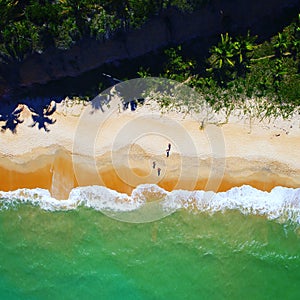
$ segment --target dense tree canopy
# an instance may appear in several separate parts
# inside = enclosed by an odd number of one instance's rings
[[[124,1],[116,0],[105,0],[101,1],[93,0],[0,0],[0,61],[4,62],[19,61],[23,60],[26,55],[35,52],[42,52],[48,47],[53,46],[62,49],[68,49],[71,45],[75,43],[85,36],[91,36],[97,39],[107,39],[119,31],[123,31],[141,26],[150,16],[157,14],[170,7],[175,7],[180,10],[193,11],[210,0],[128,0]]]
[[[245,36],[233,36],[226,32],[221,34],[219,42],[210,49],[209,55],[204,61],[203,56],[193,57],[186,57],[181,47],[166,49],[165,54],[165,60],[160,75],[189,85],[201,92],[205,98],[216,110],[225,108],[229,111],[236,105],[239,98],[239,105],[247,99],[255,99],[266,113],[280,113],[286,116],[300,106],[300,14],[297,19],[269,40],[257,45],[257,36],[252,36],[249,31]],[[184,11],[192,11],[208,3],[210,0],[105,0],[101,1],[93,0],[0,0],[0,62],[8,63],[21,61],[29,55],[36,52],[41,53],[50,47],[61,49],[67,49],[85,37],[90,37],[102,40],[108,39],[120,32],[139,27],[151,16],[158,14],[171,7]],[[142,70],[138,73],[141,77],[151,75],[151,70]],[[268,101],[259,101],[266,98]]]
[[[199,72],[196,61],[188,57],[184,57],[180,47],[165,50],[166,62],[162,76],[185,83],[196,89],[212,106],[216,110],[224,109],[229,113],[235,108],[244,108],[245,112],[251,108],[245,103],[250,100],[256,102],[256,112],[265,116],[278,115],[288,117],[295,109],[299,110],[300,102],[300,13],[297,19],[272,38],[260,44],[256,44],[257,36],[251,36],[250,31],[244,36],[232,37],[227,33],[221,34],[219,42],[210,48],[210,55],[206,61],[206,70]],[[161,102],[164,107],[171,102]],[[141,71],[138,75],[146,75]]]

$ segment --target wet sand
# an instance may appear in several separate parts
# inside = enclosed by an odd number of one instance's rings
[[[76,161],[72,161],[72,154],[60,150],[56,154],[48,156],[43,155],[30,162],[23,164],[14,164],[7,161],[0,166],[0,190],[5,191],[14,190],[20,188],[42,188],[47,189],[51,192],[52,196],[58,199],[67,199],[71,189],[78,186],[93,185],[102,185],[120,192],[130,195],[132,191],[137,185],[147,183],[155,183],[166,190],[171,191],[175,189],[225,191],[233,187],[246,184],[265,191],[269,191],[276,186],[280,186],[296,188],[300,186],[300,173],[287,169],[286,165],[277,163],[272,168],[272,163],[269,163],[269,167],[266,171],[266,164],[261,162],[236,160],[235,169],[230,168],[230,165],[234,163],[234,158],[229,159],[223,170],[223,176],[216,176],[210,177],[211,172],[210,167],[212,163],[211,159],[196,162],[200,165],[198,176],[193,172],[192,159],[189,167],[190,175],[183,176],[180,169],[168,171],[168,165],[159,177],[157,173],[157,166],[154,170],[149,162],[149,157],[145,156],[141,161],[140,166],[133,168],[128,168],[123,165],[106,167],[111,153],[106,154],[96,159],[95,168],[90,168],[82,164],[76,166]],[[105,167],[101,167],[100,162],[104,162]],[[168,159],[172,162],[172,155]]]

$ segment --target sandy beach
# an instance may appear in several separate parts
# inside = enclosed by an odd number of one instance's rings
[[[25,121],[17,127],[16,133],[6,130],[0,134],[0,190],[7,191],[22,188],[44,188],[50,190],[52,196],[58,199],[66,199],[71,189],[76,186],[101,185],[129,194],[138,185],[144,183],[154,183],[167,190],[180,189],[192,190],[197,189],[224,191],[234,186],[248,184],[262,190],[271,190],[274,186],[299,187],[300,183],[300,123],[299,115],[295,115],[288,120],[276,120],[260,122],[254,120],[251,125],[246,117],[232,115],[228,122],[221,125],[223,118],[222,114],[214,115],[213,123],[204,118],[205,113],[199,114],[185,114],[177,112],[161,113],[156,104],[151,101],[133,111],[120,109],[119,99],[113,99],[109,105],[97,109],[87,102],[76,102],[66,99],[55,106],[56,110],[49,118],[57,121],[40,129],[36,126],[32,127],[32,117],[27,107],[23,104],[20,118]],[[165,152],[170,142],[171,147],[168,158]]]

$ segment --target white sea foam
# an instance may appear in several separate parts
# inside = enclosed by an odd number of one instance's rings
[[[153,184],[145,184],[139,186],[133,190],[131,196],[100,186],[90,186],[73,188],[67,200],[58,200],[52,197],[49,191],[40,188],[34,189],[23,189],[7,192],[0,192],[0,199],[1,209],[7,209],[20,203],[30,203],[41,207],[42,209],[51,211],[64,210],[71,210],[81,206],[92,208],[99,211],[126,212],[138,211],[142,209],[144,214],[148,204],[159,203],[161,211],[171,212],[181,209],[185,209],[212,213],[220,211],[231,210],[238,210],[245,214],[263,215],[270,219],[276,219],[280,221],[286,221],[290,220],[295,222],[300,223],[300,188],[295,188],[276,187],[270,192],[265,192],[246,185],[230,189],[229,191],[216,193],[198,190],[196,191],[176,190],[169,192]]]

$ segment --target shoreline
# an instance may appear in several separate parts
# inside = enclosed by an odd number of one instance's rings
[[[130,169],[124,165],[112,166],[110,153],[97,158],[98,163],[95,168],[78,163],[78,159],[72,161],[72,155],[63,151],[59,151],[53,155],[42,155],[34,160],[23,164],[15,164],[8,160],[0,165],[0,191],[10,191],[22,188],[43,188],[49,190],[53,197],[57,199],[67,199],[70,192],[73,188],[80,186],[100,185],[129,195],[138,185],[148,183],[157,185],[168,191],[177,190],[200,190],[220,192],[244,185],[249,185],[257,189],[270,192],[276,186],[295,188],[300,187],[300,170],[290,170],[286,165],[275,162],[250,161],[239,158],[227,158],[223,169],[222,162],[217,161],[213,163],[212,159],[199,160],[193,165],[194,161],[190,158],[189,174],[182,173],[180,169],[172,169],[172,164],[166,165],[160,176],[157,175],[157,169],[152,168],[151,161],[147,155]],[[220,177],[210,173],[212,164],[223,173]],[[198,175],[195,176],[198,166],[200,166]]]
[[[140,107],[135,111],[120,111],[118,99],[113,99],[110,104],[110,108],[96,110],[87,103],[72,103],[66,100],[59,104],[51,117],[57,121],[49,126],[49,131],[30,127],[32,123],[30,112],[24,107],[21,117],[24,121],[17,129],[16,135],[8,131],[0,134],[0,190],[7,191],[19,188],[46,188],[56,199],[66,199],[71,189],[78,186],[100,185],[129,194],[138,184],[153,183],[169,191],[176,189],[225,191],[233,187],[247,184],[264,191],[269,191],[274,187],[279,185],[293,188],[300,187],[300,154],[297,147],[300,143],[300,119],[298,114],[288,121],[277,120],[273,122],[255,124],[250,128],[246,118],[231,117],[228,123],[221,126],[223,115],[214,115],[216,124],[205,123],[204,130],[199,127],[207,112],[196,116],[170,112],[162,114],[153,103]],[[166,157],[165,149],[169,142],[172,146],[169,158]],[[161,167],[161,176],[157,174],[157,167]],[[154,160],[157,164],[155,169],[151,168]]]

